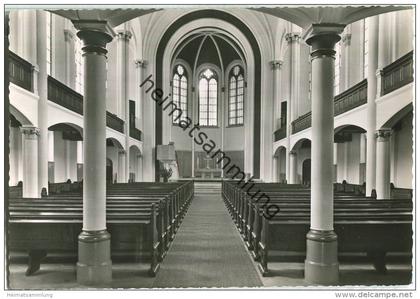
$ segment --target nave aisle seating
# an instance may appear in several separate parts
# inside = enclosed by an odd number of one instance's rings
[[[268,216],[264,202],[255,202],[245,191],[240,189],[235,181],[224,181],[222,185],[223,198],[246,244],[254,258],[259,262],[259,267],[263,275],[269,275],[268,262],[278,259],[284,260],[293,253],[299,253],[303,257],[306,250],[306,235],[310,228],[310,189],[293,185],[279,184],[275,188],[274,184],[267,183],[256,184],[251,195],[257,190],[266,193],[270,199],[269,205],[274,204],[279,208],[279,212],[272,218]],[[407,199],[378,200],[348,193],[334,193],[334,229],[338,237],[338,244],[339,258],[343,258],[348,253],[366,253],[368,258],[379,272],[386,272],[386,257],[387,253],[410,255],[412,246],[412,201]]]
[[[150,268],[149,274],[155,276],[168,249],[193,197],[194,191],[194,185],[192,181],[182,183],[149,183],[119,184],[118,189],[108,188],[107,193],[107,229],[111,235],[111,253],[113,261],[128,260],[138,262],[150,262]],[[77,256],[78,236],[82,229],[82,221],[83,207],[81,194],[68,196],[61,194],[40,199],[18,198],[10,198],[9,203],[9,247],[11,251],[28,251],[29,257],[27,275],[35,273],[40,267],[41,260],[49,253],[63,253],[68,256]]]

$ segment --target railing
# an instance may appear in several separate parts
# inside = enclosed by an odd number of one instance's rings
[[[8,56],[9,60],[9,81],[33,93],[33,68],[32,64],[22,58],[14,53],[10,51]]]
[[[357,107],[367,103],[367,81],[366,79],[348,89],[342,93],[334,97],[334,116],[336,116],[351,110]],[[292,122],[292,135],[307,128],[311,127],[311,112],[310,112],[300,117]]]
[[[389,65],[383,68],[382,72],[381,85],[381,95],[385,95],[405,85],[410,83],[414,81],[413,74],[413,51],[412,51],[398,59]]]
[[[130,136],[131,137],[139,141],[142,141],[142,134],[141,130],[138,129],[134,127],[131,127],[130,130],[129,134]]]
[[[282,127],[275,131],[274,134],[274,140],[277,141],[278,141],[286,137],[286,126],[282,126]]]
[[[83,96],[59,81],[48,75],[48,100],[49,100],[66,108],[83,116]]]
[[[81,115],[83,115],[83,96],[59,81],[50,76],[48,78],[48,100],[60,105],[68,109]],[[113,114],[107,111],[106,114],[106,125],[111,128],[124,134],[124,121]]]
[[[124,121],[115,115],[107,111],[106,114],[106,125],[111,128],[122,133],[124,133]]]
[[[299,117],[295,120],[292,123],[292,134],[294,134],[298,132],[308,128],[311,127],[311,112],[309,112]]]
[[[367,103],[367,81],[366,79],[353,86],[342,93],[334,97],[334,116],[336,116],[351,110],[357,107]]]

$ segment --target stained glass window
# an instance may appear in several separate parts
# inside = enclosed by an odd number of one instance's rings
[[[180,112],[176,111],[172,114],[174,124],[179,124],[181,120],[186,120],[188,113],[188,80],[186,76],[185,68],[181,65],[175,66],[175,71],[173,76],[172,85],[172,97],[173,103],[183,112],[180,117]]]
[[[199,122],[200,126],[218,126],[217,122],[218,120],[217,116],[218,102],[218,83],[216,73],[210,69],[206,69],[200,74],[199,79]]]

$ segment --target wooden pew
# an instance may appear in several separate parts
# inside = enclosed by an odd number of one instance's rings
[[[29,254],[29,261],[26,275],[32,275],[40,268],[41,260],[50,252],[68,252],[77,254],[78,236],[82,229],[82,208],[65,207],[59,206],[46,212],[32,211],[26,208],[16,209],[11,206],[8,229],[10,238],[9,246],[11,250],[26,250]],[[137,261],[146,260],[150,261],[149,275],[155,276],[160,266],[158,249],[159,245],[157,217],[159,216],[159,211],[153,203],[149,209],[131,207],[128,211],[117,208],[107,208],[107,230],[114,236],[111,240],[111,252],[113,258],[119,255],[131,256]]]
[[[370,211],[362,214],[360,210],[349,210],[335,211],[334,216],[334,230],[338,237],[338,249],[339,257],[345,253],[365,253],[378,272],[386,273],[386,254],[390,252],[400,252],[411,253],[412,245],[412,231],[411,227],[412,217],[411,212],[392,212]],[[270,261],[270,253],[276,251],[280,253],[289,252],[299,252],[304,253],[306,249],[306,235],[310,228],[310,213],[304,213],[285,213],[277,216],[269,220],[263,217],[262,232],[261,239],[258,244],[259,268],[264,276],[269,274],[268,262]]]
[[[302,237],[300,245],[304,253],[306,246],[306,235],[309,230],[310,206],[310,194],[306,192],[294,192],[296,187],[288,188],[280,183],[277,188],[271,185],[267,189],[262,183],[259,188],[270,197],[270,204],[275,204],[281,211],[272,219],[268,219],[263,216],[266,211],[263,204],[254,201],[233,182],[223,182],[222,187],[223,198],[248,247],[256,260],[260,260],[260,268],[265,276],[268,272],[267,262],[269,255],[269,250],[291,248],[296,244],[287,244],[294,241],[294,236]],[[346,238],[351,241],[343,241],[339,248],[340,252],[367,252],[373,261],[377,271],[386,271],[385,260],[386,252],[400,250],[411,253],[411,218],[412,204],[411,200],[377,200],[340,191],[335,193],[334,206],[335,219],[338,226],[336,230],[340,240]],[[380,244],[382,239],[387,238],[387,228],[392,227],[392,223],[396,223],[400,230],[389,237],[396,243],[400,233],[406,243],[401,247],[383,246],[385,250],[381,251],[370,244],[369,234],[375,234],[374,239]],[[287,234],[287,228],[280,228],[285,230],[280,244],[284,247],[277,246],[277,222],[288,227],[299,227],[293,233]],[[367,244],[363,249],[363,242],[359,242],[356,238],[361,238],[363,233],[368,234],[364,237]],[[353,233],[349,227],[356,227],[362,231],[359,237],[357,232]],[[271,227],[275,227],[276,232],[271,233]],[[360,245],[351,247],[353,241]]]
[[[171,231],[175,222],[174,218],[181,220],[193,197],[194,191],[194,186],[192,182],[170,184],[138,184],[126,188],[121,184],[118,191],[107,195],[107,229],[112,234],[111,242],[112,258],[133,256],[138,260],[145,257],[151,260],[150,274],[155,275],[163,258],[169,246],[170,237],[174,238]],[[27,274],[32,274],[39,269],[41,260],[48,252],[69,249],[77,253],[77,238],[81,231],[83,208],[81,194],[66,196],[58,194],[47,198],[37,199],[28,199],[10,198],[9,203],[9,231],[11,250],[29,250],[29,263]],[[120,192],[124,195],[116,195]],[[64,241],[63,236],[67,236]]]

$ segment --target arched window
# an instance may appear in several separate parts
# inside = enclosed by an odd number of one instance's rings
[[[212,69],[206,69],[200,73],[199,80],[199,126],[217,126],[217,116],[218,94],[218,86],[217,75]]]
[[[228,112],[229,110],[228,125],[243,125],[244,121],[244,79],[243,70],[239,65],[233,67],[229,75],[229,105]]]
[[[173,102],[182,112],[181,116],[178,112],[174,112],[172,116],[173,116],[173,123],[178,125],[181,120],[185,120],[188,115],[187,103],[188,103],[187,99],[188,95],[188,80],[186,74],[185,68],[181,65],[177,65],[174,70],[174,73],[172,83],[172,94]]]

